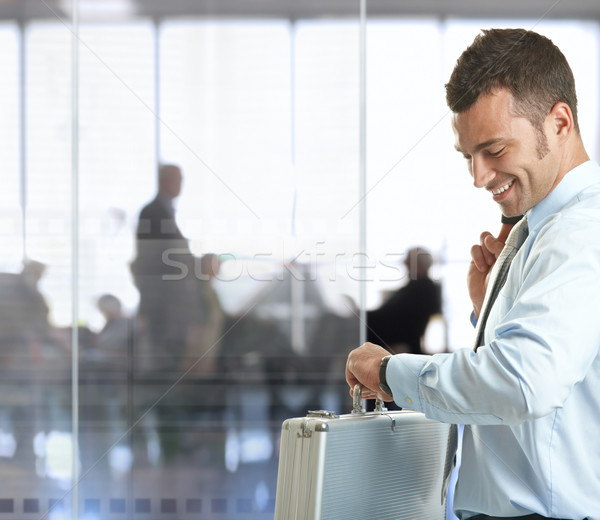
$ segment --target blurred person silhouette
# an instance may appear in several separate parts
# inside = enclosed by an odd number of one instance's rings
[[[128,406],[124,406],[131,389],[133,368],[133,354],[138,336],[137,318],[126,314],[119,298],[112,294],[103,294],[95,302],[98,309],[105,319],[105,323],[101,330],[95,334],[93,344],[82,350],[80,369],[80,417],[87,427],[82,429],[81,436],[86,447],[81,454],[81,461],[85,468],[102,464],[110,468],[110,461],[106,454],[106,447],[129,438],[122,433],[127,431],[128,419]]]
[[[188,333],[188,328],[195,318],[198,311],[195,291],[194,258],[189,248],[188,240],[184,237],[177,224],[175,217],[174,201],[181,193],[183,177],[180,166],[172,164],[166,164],[159,167],[158,176],[158,192],[155,198],[141,209],[136,232],[136,257],[131,265],[134,282],[140,294],[138,315],[144,327],[149,351],[148,359],[144,360],[150,369],[170,370],[179,371]]]
[[[23,263],[22,271],[15,273],[0,272],[0,367],[3,383],[3,404],[0,416],[0,429],[13,434],[16,440],[15,460],[24,465],[36,464],[32,440],[39,431],[60,430],[70,413],[66,405],[64,378],[69,373],[70,361],[67,336],[51,324],[49,306],[39,288],[39,283],[47,271],[47,266],[41,262],[27,259]]]
[[[413,247],[406,252],[404,262],[409,280],[405,285],[398,289],[377,309],[367,312],[367,338],[369,342],[380,344],[384,346],[393,353],[409,352],[416,354],[422,354],[422,340],[431,317],[442,313],[442,306],[441,285],[430,278],[429,271],[433,262],[432,254],[422,247]]]
[[[202,375],[210,375],[214,373],[218,356],[221,348],[222,338],[227,316],[221,304],[213,283],[221,268],[221,259],[217,254],[207,253],[198,260],[200,269],[197,278],[197,292],[199,312],[189,330],[186,353],[183,369],[191,374]]]
[[[29,316],[34,319],[39,323],[48,324],[49,308],[44,298],[39,289],[39,283],[45,274],[47,269],[46,265],[38,261],[32,260],[25,261],[21,273],[21,278],[24,284],[23,286],[24,290],[22,294],[27,296],[24,298],[29,301]]]
[[[107,360],[110,365],[116,364],[116,368],[122,367],[126,357],[130,352],[137,338],[138,332],[137,318],[126,315],[121,302],[114,294],[103,294],[97,299],[96,306],[106,321],[103,328],[98,332],[95,343],[96,350],[101,358]]]
[[[195,259],[190,250],[188,242],[178,227],[175,216],[174,200],[181,194],[183,178],[181,168],[174,164],[163,164],[158,169],[158,192],[153,200],[143,207],[140,213],[136,233],[136,256],[131,265],[134,282],[140,294],[138,317],[144,339],[135,358],[135,369],[148,376],[148,387],[141,387],[140,392],[147,390],[149,396],[154,395],[156,385],[170,385],[180,377],[190,331],[200,312],[197,294],[197,281],[194,269]],[[156,417],[157,425],[148,426],[158,434],[161,462],[168,463],[181,452],[182,442],[180,423],[185,419],[185,406],[162,400],[153,409],[152,417]]]
[[[39,289],[39,283],[48,268],[41,262],[33,260],[25,260],[20,273],[0,273],[0,341],[3,347],[4,367],[9,366],[13,361],[17,362],[19,358],[27,364],[29,359],[40,359],[57,347],[66,347],[66,340],[61,341],[61,336],[57,329],[51,325],[49,317],[49,307],[43,295]]]

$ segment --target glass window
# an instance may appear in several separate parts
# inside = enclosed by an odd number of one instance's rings
[[[465,280],[470,248],[483,229],[497,230],[500,214],[485,194],[473,189],[463,159],[456,152],[443,88],[457,57],[483,26],[530,26],[554,39],[570,60],[578,86],[581,131],[591,156],[597,157],[598,23],[585,21],[471,20],[427,18],[368,18],[365,42],[360,39],[359,15],[312,18],[273,16],[174,16],[120,18],[114,11],[87,13],[79,28],[79,54],[73,65],[71,28],[57,18],[0,24],[0,100],[3,189],[0,194],[2,398],[0,405],[0,469],[14,477],[0,507],[7,519],[48,512],[56,519],[69,516],[75,499],[83,517],[96,518],[130,515],[268,519],[273,517],[281,421],[315,408],[347,412],[351,406],[343,371],[347,352],[359,342],[361,289],[369,312],[408,280],[405,262],[409,248],[424,247],[432,254],[431,277],[442,286],[443,305],[424,340],[430,351],[469,347],[473,334]],[[366,122],[360,119],[360,46],[366,51]],[[366,194],[361,191],[360,129],[366,123]],[[73,101],[77,101],[77,128],[73,128]],[[367,250],[359,248],[365,232]],[[79,160],[73,173],[73,151]]]
[[[20,129],[19,110],[22,94],[19,90],[19,73],[20,69],[19,52],[19,34],[16,26],[12,24],[1,24],[0,29],[0,46],[5,50],[0,57],[0,66],[5,73],[1,84],[2,92],[0,99],[0,118],[4,123],[0,125],[1,139],[4,144],[3,152],[0,156],[0,167],[3,172],[3,188],[0,192],[0,208],[2,208],[0,219],[0,248],[4,253],[0,262],[3,270],[15,271],[19,269],[23,252],[22,235],[22,221],[21,162],[19,140]]]

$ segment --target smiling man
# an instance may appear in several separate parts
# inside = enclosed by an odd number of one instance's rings
[[[522,244],[512,244],[517,225],[505,248],[503,239],[485,231],[472,249],[468,283],[475,319],[479,320],[476,347],[430,356],[403,354],[391,356],[382,347],[368,343],[350,352],[345,376],[351,388],[358,383],[363,387],[363,397],[378,396],[424,413],[434,420],[465,425],[462,440],[462,459],[453,506],[459,519],[539,519],[600,520],[600,356],[600,167],[587,156],[577,124],[577,102],[572,72],[562,53],[549,39],[528,30],[485,30],[459,58],[446,89],[458,151],[464,155],[475,186],[487,190],[505,217],[526,216],[517,228]],[[501,281],[487,285],[497,258],[499,271],[509,269]],[[502,249],[517,251],[511,264],[499,259]]]

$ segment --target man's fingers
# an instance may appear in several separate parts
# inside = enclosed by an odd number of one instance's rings
[[[471,256],[473,263],[479,272],[484,273],[489,270],[489,265],[482,248],[480,245],[474,245],[471,249]]]
[[[393,401],[393,397],[380,391],[375,391],[361,385],[360,387],[361,393],[361,399],[375,399],[379,398],[383,401],[388,402]],[[353,388],[349,388],[349,395],[353,398]]]
[[[484,241],[485,249],[490,252],[493,256],[495,261],[504,247],[504,242],[500,240],[495,238],[492,235],[488,235]]]
[[[490,232],[483,232],[480,236],[480,245],[482,252],[484,258],[488,266],[488,267],[494,264],[496,257],[493,251],[488,248],[487,243],[490,237],[493,239],[493,237]]]
[[[378,398],[383,401],[386,402],[390,402],[394,401],[393,397],[385,393],[380,392],[378,395]]]
[[[377,396],[376,392],[373,391],[366,388],[362,389],[361,390],[361,397],[364,399],[373,399],[377,398]]]
[[[355,385],[359,384],[362,391],[378,392],[379,388],[379,368],[381,360],[385,355],[390,354],[387,350],[380,346],[367,342],[349,353],[346,365],[346,380],[350,388],[350,393]]]
[[[352,391],[355,385],[359,383],[359,382],[350,369],[348,365],[349,365],[349,361],[347,361],[346,370],[346,380],[350,388],[350,393],[352,393]]]

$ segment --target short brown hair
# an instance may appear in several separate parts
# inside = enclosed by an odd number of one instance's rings
[[[482,31],[458,59],[449,81],[446,85],[446,98],[449,108],[456,113],[464,112],[475,103],[481,94],[488,94],[498,88],[507,88],[511,93],[514,100],[515,115],[527,118],[536,129],[541,131],[543,122],[556,103],[565,102],[572,111],[575,129],[579,132],[577,113],[577,101],[574,78],[570,67],[564,55],[549,39],[534,32],[521,29],[491,29]]]

